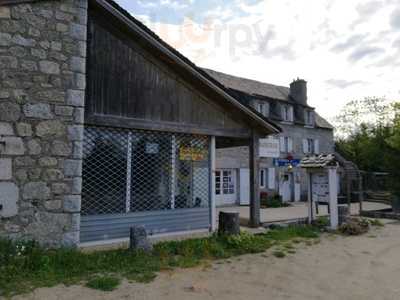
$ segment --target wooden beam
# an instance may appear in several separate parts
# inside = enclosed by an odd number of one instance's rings
[[[206,127],[192,125],[172,122],[166,122],[146,120],[134,118],[130,118],[118,116],[100,115],[95,114],[91,115],[90,114],[85,116],[85,125],[104,126],[111,127],[132,129],[151,130],[167,132],[183,133],[205,135],[238,138],[248,138],[251,134],[249,130],[235,129],[229,129]]]
[[[260,161],[259,154],[259,143],[260,135],[253,130],[252,137],[250,143],[249,159],[250,161],[250,216],[249,225],[252,227],[258,227],[260,224],[260,195],[259,172],[259,165]]]

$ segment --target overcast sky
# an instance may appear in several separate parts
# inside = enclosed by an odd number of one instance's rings
[[[299,77],[307,80],[309,89],[309,104],[316,107],[320,114],[331,120],[347,101],[368,96],[386,97],[391,100],[400,100],[400,0],[179,0],[117,0],[119,4],[151,28],[166,41],[199,66],[278,85],[288,86],[293,79]]]

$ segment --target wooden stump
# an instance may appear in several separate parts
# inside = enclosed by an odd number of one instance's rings
[[[142,251],[147,252],[151,252],[152,250],[152,246],[150,242],[147,237],[147,234],[145,228],[141,226],[136,226],[138,227],[131,227],[130,230],[130,243],[129,247],[131,251],[139,250]]]
[[[240,226],[239,213],[225,212],[220,212],[219,217],[219,221],[218,234],[221,235],[236,235],[240,234]]]

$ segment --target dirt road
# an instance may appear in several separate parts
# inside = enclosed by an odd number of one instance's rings
[[[360,237],[323,236],[320,243],[310,246],[299,244],[295,253],[283,258],[275,258],[270,251],[264,254],[248,255],[221,262],[217,262],[194,269],[163,273],[151,284],[141,284],[124,282],[116,291],[108,293],[91,290],[81,286],[65,287],[61,286],[49,289],[40,289],[29,295],[16,297],[15,299],[77,299],[131,299],[150,300],[157,299],[174,300],[197,299],[243,299],[247,300],[268,299],[294,299],[298,300],[323,299],[349,299],[353,300],[378,299],[400,299],[400,223],[392,222],[384,227]]]

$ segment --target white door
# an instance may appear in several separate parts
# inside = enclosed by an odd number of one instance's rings
[[[217,206],[227,205],[231,205],[236,204],[236,192],[237,188],[236,183],[236,170],[232,169],[222,169],[215,172],[215,180],[216,188],[215,186],[216,196],[216,202]]]
[[[284,175],[280,185],[280,194],[282,197],[282,201],[285,202],[292,202],[293,200],[294,195],[293,179],[293,174],[289,173]]]

